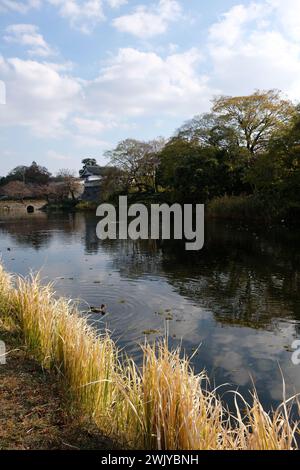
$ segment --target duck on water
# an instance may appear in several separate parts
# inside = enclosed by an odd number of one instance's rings
[[[91,306],[90,309],[91,312],[94,313],[105,315],[107,312],[107,308],[105,304],[102,304],[101,307],[99,307]]]

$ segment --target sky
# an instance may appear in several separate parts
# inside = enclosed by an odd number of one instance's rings
[[[300,0],[294,0],[84,0],[0,0],[0,175],[4,175],[17,165],[28,165],[34,160],[50,169],[54,174],[61,168],[79,169],[82,158],[94,157],[102,164],[108,163],[104,156],[105,151],[113,148],[121,140],[128,137],[143,140],[153,139],[159,136],[170,137],[181,124],[195,115],[208,111],[213,97],[220,95],[243,95],[252,93],[256,89],[278,89],[295,102],[300,101]]]

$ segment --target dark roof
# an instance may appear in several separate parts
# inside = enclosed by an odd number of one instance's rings
[[[110,165],[105,166],[95,165],[90,165],[83,167],[85,168],[78,173],[80,173],[80,177],[83,178],[87,176],[101,176],[103,177],[108,176],[112,174],[115,175],[116,173],[120,173],[121,170],[114,166],[108,166]]]
[[[92,175],[98,176],[102,176],[102,167],[98,166],[99,165],[95,165],[93,166],[86,166],[83,171],[82,170],[81,176],[85,176],[88,173]]]
[[[100,166],[96,166],[97,165],[93,166],[88,166],[86,167],[87,171],[88,171],[94,175],[102,175],[102,168]]]

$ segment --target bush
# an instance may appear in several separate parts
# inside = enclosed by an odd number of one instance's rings
[[[93,211],[95,212],[99,204],[98,202],[90,201],[81,201],[77,204],[76,205],[76,211]]]
[[[258,197],[254,195],[229,196],[225,195],[225,196],[213,199],[207,206],[208,215],[214,217],[228,219],[240,219],[245,220],[249,219],[254,220],[268,220],[274,218],[274,212],[270,208],[266,206],[265,201],[263,201]]]

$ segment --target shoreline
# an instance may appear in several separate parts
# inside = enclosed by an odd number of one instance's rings
[[[254,196],[225,196],[218,198],[212,199],[205,204],[205,218],[208,220],[217,220],[250,225],[254,225],[258,223],[267,224],[278,227],[282,226],[293,229],[299,227],[299,220],[295,214],[266,212],[266,207],[259,201],[255,200]],[[21,215],[26,215],[30,216],[40,213],[48,214],[63,213],[92,213],[96,214],[96,208],[103,202],[87,201],[74,201],[70,200],[59,203],[47,203],[47,201],[30,199],[22,201],[0,201],[0,215],[13,217],[15,213],[16,218]],[[139,198],[137,194],[128,194],[128,204],[144,204],[147,208],[152,204],[167,204],[171,205],[175,202],[163,197],[163,193],[160,197],[153,195],[147,198],[142,193]],[[28,214],[27,209],[28,206],[34,206],[34,211]],[[116,201],[110,201],[114,206],[118,208]],[[197,201],[192,204],[197,204]]]

